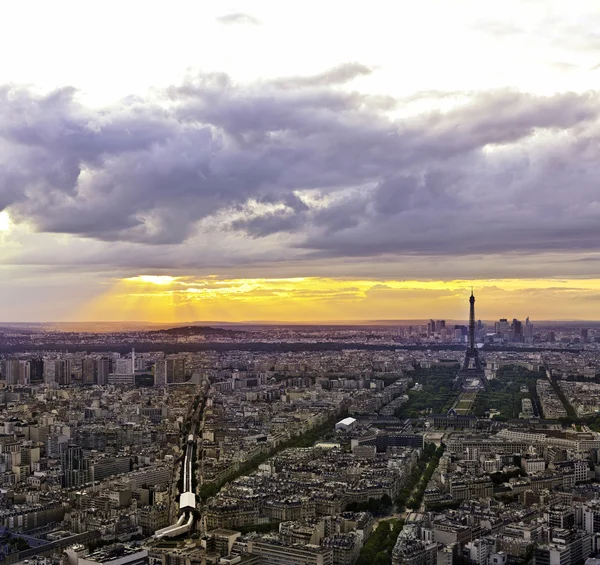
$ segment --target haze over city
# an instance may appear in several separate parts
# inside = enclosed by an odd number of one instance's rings
[[[598,7],[596,2],[424,0],[417,2],[302,2],[249,1],[148,3],[144,2],[15,2],[3,6],[0,48],[6,54],[0,69],[0,321],[126,321],[181,322],[194,320],[312,322],[443,318],[463,320],[470,287],[476,288],[481,319],[519,316],[540,320],[595,320],[600,302],[598,164],[599,111]]]

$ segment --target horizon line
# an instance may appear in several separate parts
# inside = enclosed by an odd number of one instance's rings
[[[38,325],[59,324],[142,324],[182,326],[189,325],[225,325],[266,324],[271,325],[275,324],[282,325],[336,325],[390,323],[411,323],[426,322],[432,319],[454,322],[468,322],[468,318],[426,318],[400,318],[364,319],[305,321],[294,320],[290,321],[278,320],[244,320],[240,321],[208,320],[170,321],[163,322],[144,320],[94,320],[76,321],[72,320],[52,321],[0,321],[0,325],[6,325],[10,326],[32,324]],[[564,318],[548,318],[544,319],[536,319],[531,323],[564,322],[581,322],[600,323],[600,319]],[[479,318],[480,322],[495,322],[499,320]]]

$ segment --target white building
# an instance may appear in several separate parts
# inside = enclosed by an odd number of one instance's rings
[[[357,420],[353,418],[349,417],[346,418],[338,422],[335,426],[335,430],[348,431],[352,429],[356,426]]]
[[[541,458],[523,458],[521,461],[521,467],[527,474],[543,472],[545,470],[546,466],[545,460]]]

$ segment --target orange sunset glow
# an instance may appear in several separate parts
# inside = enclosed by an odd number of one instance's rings
[[[205,321],[241,322],[246,321],[319,322],[371,320],[418,319],[426,316],[464,319],[464,302],[471,286],[475,286],[481,303],[478,313],[482,319],[491,319],[509,316],[514,312],[521,316],[531,316],[537,319],[548,319],[552,317],[592,319],[596,316],[596,306],[600,300],[600,280],[507,280],[447,281],[341,280],[328,278],[226,279],[215,276],[200,278],[185,276],[141,275],[116,281],[110,289],[81,310],[79,320],[132,320],[164,322]]]

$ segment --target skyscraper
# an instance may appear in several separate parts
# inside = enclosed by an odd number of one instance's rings
[[[154,384],[158,386],[158,385],[174,383],[181,383],[185,382],[185,358],[171,358],[157,361],[154,370]]]
[[[519,342],[523,341],[523,326],[522,322],[514,318],[511,325],[510,336],[511,334],[512,341]]]
[[[44,378],[44,366],[43,359],[39,358],[33,358],[29,360],[30,366],[30,383],[38,383],[43,382]]]
[[[90,357],[87,357],[82,360],[82,383],[87,386],[96,382],[96,363],[94,359]]]
[[[500,335],[503,339],[507,339],[510,329],[510,325],[507,319],[505,318],[504,318],[495,323],[495,332]]]
[[[103,386],[108,384],[108,376],[111,372],[111,360],[108,358],[101,358],[96,361],[96,381],[99,385],[103,385]]]
[[[56,366],[56,359],[43,359],[43,371],[44,383],[48,384],[56,382],[55,378]]]
[[[3,362],[3,366],[1,372],[3,378],[6,382],[7,385],[12,385],[29,384],[30,380],[30,366],[29,361],[17,359],[8,359]]]
[[[154,386],[160,386],[166,384],[167,360],[161,359],[156,362],[154,368]]]
[[[124,358],[119,358],[115,360],[115,364],[114,373],[121,374],[130,374],[132,371],[132,359]]]
[[[525,341],[532,341],[533,339],[533,325],[530,321],[529,317],[526,318],[526,319],[523,337],[524,337]]]
[[[82,448],[74,445],[69,445],[61,454],[61,460],[62,474],[61,481],[63,487],[67,488],[80,485],[89,481],[89,458],[84,456]]]
[[[71,367],[71,361],[68,359],[60,359],[55,361],[55,381],[60,385],[70,385],[72,372]]]
[[[44,359],[43,364],[44,381],[48,384],[54,382],[60,385],[70,385],[72,373],[71,363],[71,359]]]
[[[173,370],[172,368],[173,373],[172,382],[177,383],[181,383],[185,382],[185,358],[177,358],[170,360],[173,364]]]

